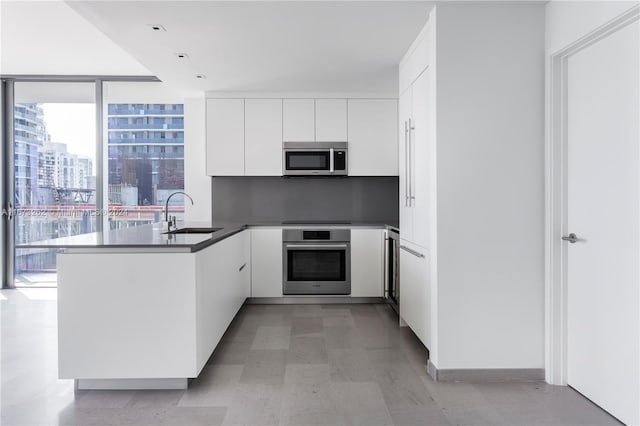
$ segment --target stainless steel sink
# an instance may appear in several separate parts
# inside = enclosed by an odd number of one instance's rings
[[[216,232],[224,228],[208,228],[190,227],[185,228],[177,229],[166,232],[163,232],[163,234],[204,234]]]

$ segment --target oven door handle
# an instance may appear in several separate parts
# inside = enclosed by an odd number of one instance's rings
[[[288,250],[289,248],[310,249],[322,249],[343,248],[345,249],[349,246],[346,244],[287,244],[285,246]]]

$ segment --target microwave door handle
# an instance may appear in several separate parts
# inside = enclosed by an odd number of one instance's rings
[[[334,173],[334,149],[332,148],[330,148],[330,162],[329,171],[330,173]]]

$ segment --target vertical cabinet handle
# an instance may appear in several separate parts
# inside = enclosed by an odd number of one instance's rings
[[[412,132],[415,128],[412,123],[412,119],[409,117],[408,124],[408,135],[409,157],[409,207],[413,207],[413,201],[415,197],[413,195],[413,182],[414,170],[413,161],[412,138]]]
[[[408,122],[405,120],[404,124],[405,128],[404,150],[405,156],[405,207],[409,207],[409,197],[408,182],[409,178],[408,165],[408,135],[409,131]]]

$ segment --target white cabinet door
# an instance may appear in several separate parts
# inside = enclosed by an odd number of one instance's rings
[[[341,142],[347,141],[347,99],[315,99],[315,140],[319,142],[332,142],[336,141]]]
[[[207,99],[206,141],[206,166],[207,174],[211,176],[244,176],[244,99]]]
[[[238,268],[238,276],[239,294],[245,299],[251,296],[251,233],[248,229],[241,232],[240,236],[241,240],[240,256],[240,262],[237,262]]]
[[[411,180],[409,184],[411,205],[413,210],[412,237],[411,241],[425,248],[429,248],[431,212],[431,181],[430,177],[433,159],[432,151],[433,141],[430,108],[432,99],[431,92],[431,69],[427,68],[412,85],[412,129],[410,135],[410,175]]]
[[[427,348],[431,349],[430,332],[430,315],[431,311],[430,292],[430,276],[428,254],[425,250],[406,241],[401,239],[400,248],[400,316]]]
[[[250,232],[246,230],[221,241],[196,253],[196,263],[197,281],[195,303],[196,301],[196,315],[197,325],[195,329],[197,333],[198,370],[202,368],[220,340],[225,331],[250,293],[250,275],[248,271],[250,267]]]
[[[401,94],[399,101],[399,124],[398,128],[399,134],[398,154],[399,162],[399,223],[403,238],[413,241],[413,210],[410,206],[409,201],[409,180],[410,168],[409,170],[408,128],[409,118],[411,117],[412,91],[410,86],[405,92]]]
[[[283,282],[282,255],[283,251],[282,234],[282,229],[251,229],[251,297],[283,297]]]
[[[315,142],[315,104],[314,99],[283,99],[283,141],[288,142]]]
[[[394,99],[348,99],[348,131],[349,153],[349,176],[398,176],[398,101]]]
[[[383,293],[384,253],[383,249],[384,241],[384,230],[378,229],[351,229],[351,297],[383,297]]]
[[[283,137],[282,120],[282,99],[245,99],[245,176],[282,176],[282,141]]]

